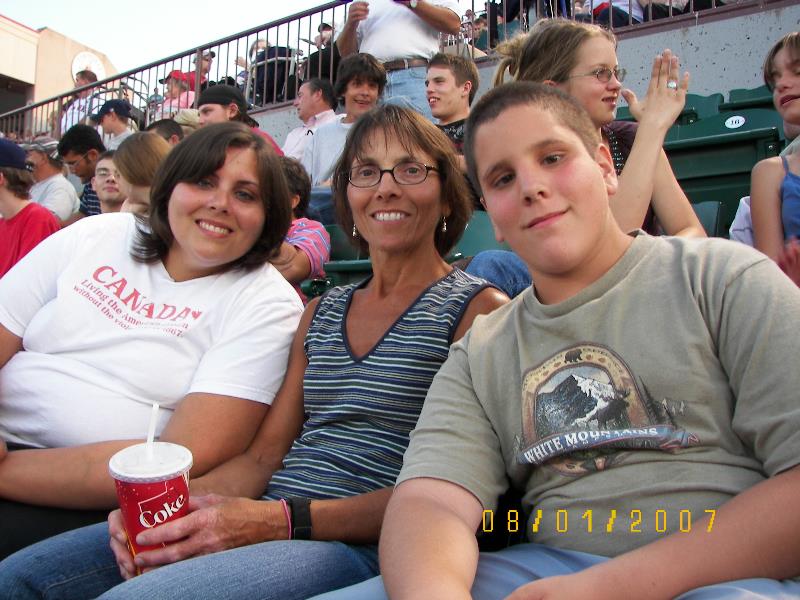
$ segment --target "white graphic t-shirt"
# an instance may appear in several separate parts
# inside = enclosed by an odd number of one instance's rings
[[[238,270],[182,282],[173,281],[161,263],[146,264],[135,261],[129,256],[137,227],[133,215],[118,213],[86,218],[46,239],[0,281],[0,324],[23,339],[24,351],[16,353],[0,371],[0,436],[7,441],[38,447],[60,447],[113,439],[142,438],[146,433],[151,403],[158,402],[162,408],[159,432],[186,393],[199,392],[225,395],[270,404],[283,378],[290,344],[303,308],[295,291],[270,264],[250,272]]]

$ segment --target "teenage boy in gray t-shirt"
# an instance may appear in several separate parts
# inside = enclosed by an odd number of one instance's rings
[[[627,236],[615,222],[607,202],[618,186],[611,158],[584,111],[569,98],[546,86],[519,82],[492,90],[472,109],[464,151],[470,174],[480,190],[497,232],[528,265],[535,285],[511,303],[480,319],[452,350],[430,389],[383,524],[380,557],[387,592],[394,598],[606,598],[738,597],[753,592],[768,597],[798,597],[800,584],[786,580],[800,575],[800,512],[796,508],[800,490],[800,370],[794,366],[800,317],[800,291],[764,255],[729,241],[650,237],[640,231]],[[529,542],[479,557],[474,532],[491,528],[512,532],[524,527]],[[522,493],[522,513],[495,514],[497,499],[509,482]],[[384,590],[376,580],[341,592],[350,599],[382,597]]]

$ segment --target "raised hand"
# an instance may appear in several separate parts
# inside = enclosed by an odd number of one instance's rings
[[[365,20],[369,15],[369,6],[368,2],[362,1],[355,1],[350,4],[347,17],[346,25],[356,25],[361,21]]]
[[[631,113],[641,125],[650,125],[666,133],[684,108],[689,81],[689,72],[684,73],[683,77],[679,79],[679,60],[669,49],[665,49],[663,53],[654,59],[651,73],[651,77],[645,97],[640,102],[632,90],[626,89],[622,91],[622,95],[628,103]]]

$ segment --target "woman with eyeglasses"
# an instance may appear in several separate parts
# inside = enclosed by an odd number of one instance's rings
[[[452,145],[442,132],[419,114],[396,106],[382,106],[362,116],[353,126],[334,174],[334,194],[338,216],[355,243],[370,252],[374,274],[363,282],[335,288],[308,304],[295,337],[284,383],[248,451],[193,482],[190,515],[138,535],[139,543],[172,545],[130,557],[119,511],[110,514],[108,527],[100,525],[58,536],[0,562],[0,597],[35,598],[54,594],[62,598],[102,598],[187,598],[299,600],[364,580],[378,574],[377,543],[384,511],[430,383],[448,354],[450,344],[465,335],[476,316],[501,306],[508,298],[486,283],[450,266],[444,258],[463,232],[472,208]]]
[[[654,60],[646,97],[640,101],[631,90],[621,88],[626,71],[618,66],[615,36],[610,32],[597,26],[563,19],[545,19],[538,22],[528,34],[519,36],[499,46],[497,50],[503,57],[497,68],[494,85],[502,84],[507,71],[513,79],[539,82],[556,87],[571,95],[586,109],[610,150],[619,179],[619,190],[610,200],[613,214],[624,231],[641,228],[649,232],[692,237],[705,237],[705,232],[675,177],[662,147],[667,131],[683,109],[688,85],[688,73],[680,77],[678,58],[667,49]],[[614,120],[620,96],[626,100],[638,124]]]

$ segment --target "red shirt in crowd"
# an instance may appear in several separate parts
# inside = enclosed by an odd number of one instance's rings
[[[11,219],[0,219],[0,278],[4,275],[23,257],[44,239],[61,228],[59,223],[49,210],[34,202],[31,202]]]

